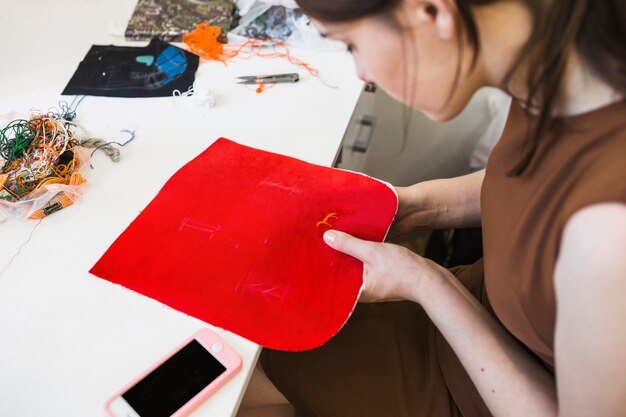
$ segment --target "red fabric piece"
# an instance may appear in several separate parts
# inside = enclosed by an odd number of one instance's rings
[[[313,165],[296,159],[250,148],[222,138],[178,171],[165,185],[154,199],[111,246],[91,270],[92,274],[131,289],[216,326],[229,330],[265,347],[294,351],[318,347],[335,335],[347,320],[355,306],[362,284],[362,263],[347,255],[334,251],[323,242],[322,234],[331,227],[367,240],[382,241],[397,210],[397,196],[389,185],[360,174]]]

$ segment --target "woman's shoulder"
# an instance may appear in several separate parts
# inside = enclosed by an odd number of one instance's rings
[[[551,201],[552,206],[558,213],[558,226],[563,227],[580,212],[586,208],[600,204],[613,203],[626,204],[626,102],[620,102],[577,116],[564,119],[566,132],[552,144],[529,181]]]
[[[626,101],[621,101],[578,116],[565,119],[567,133],[560,140],[555,153],[565,155],[561,159],[563,172],[568,172],[575,180],[571,192],[575,197],[582,197],[587,196],[588,204],[610,201],[621,201],[626,202]]]
[[[606,194],[607,198],[615,198],[626,203],[626,102],[620,102],[594,117],[590,114],[584,120],[589,132],[589,137],[585,139],[586,145],[580,149],[577,160],[572,161],[573,164],[579,164],[580,174],[580,185],[581,191],[591,192],[593,194]]]

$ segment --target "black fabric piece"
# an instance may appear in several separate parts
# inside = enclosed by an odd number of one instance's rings
[[[160,97],[171,96],[174,90],[185,91],[193,84],[199,63],[199,57],[189,52],[154,38],[147,47],[128,47],[97,45],[92,46],[63,91],[62,95],[84,95],[118,97]]]

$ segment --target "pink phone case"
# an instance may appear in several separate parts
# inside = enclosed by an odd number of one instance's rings
[[[115,417],[110,410],[110,406],[112,402],[123,394],[166,361],[194,339],[198,341],[213,356],[224,365],[226,371],[174,413],[171,417],[183,417],[189,414],[229,380],[238,372],[243,362],[237,353],[212,331],[208,329],[202,329],[194,334],[131,382],[122,389],[117,392],[106,402],[105,409],[108,416]],[[214,351],[211,347],[216,343],[220,344],[222,349],[218,352]]]

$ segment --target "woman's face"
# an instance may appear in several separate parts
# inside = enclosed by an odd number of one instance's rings
[[[449,21],[438,25],[436,11],[434,16],[426,10],[421,10],[412,3],[406,2],[395,14],[395,19],[378,16],[366,17],[349,23],[328,23],[315,20],[313,21],[324,36],[345,42],[352,53],[358,74],[361,79],[374,82],[398,100],[410,106],[421,110],[431,118],[440,121],[448,120],[460,113],[480,85],[476,71],[469,71],[471,59],[471,47],[463,46],[463,55],[459,57],[459,47],[454,28],[449,30]],[[460,71],[457,86],[454,85],[458,67]]]

